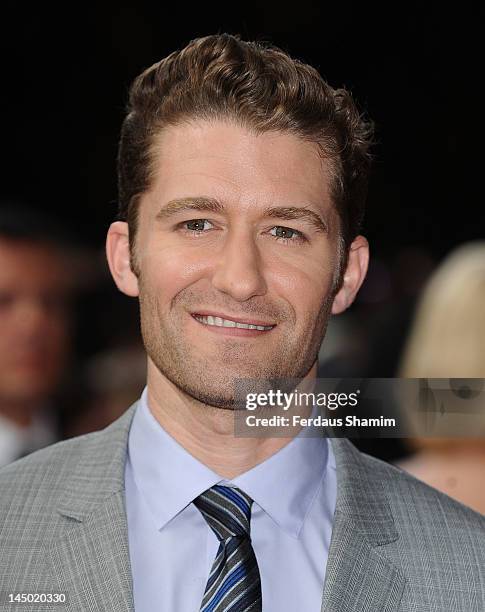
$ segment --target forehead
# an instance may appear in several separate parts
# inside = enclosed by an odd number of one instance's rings
[[[0,289],[13,288],[31,289],[35,290],[39,288],[57,288],[65,282],[65,269],[60,255],[54,247],[47,244],[18,240],[5,239],[0,237]]]
[[[166,128],[154,139],[152,155],[153,161],[151,191],[158,195],[157,201],[183,196],[211,195],[225,201],[247,206],[268,203],[268,199],[281,203],[302,204],[312,203],[326,208],[330,206],[330,189],[331,171],[328,161],[322,158],[318,146],[287,132],[266,132],[258,134],[246,128],[230,122],[215,121],[211,122],[196,121]]]

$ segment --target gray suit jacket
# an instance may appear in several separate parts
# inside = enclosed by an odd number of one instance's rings
[[[126,612],[133,609],[131,576],[124,497],[124,468],[129,430],[136,403],[119,419],[104,430],[62,442],[35,453],[0,470],[0,611],[18,611]],[[322,612],[485,612],[485,518],[393,467],[361,453],[346,439],[333,439],[338,484],[337,503],[325,581],[322,587]],[[6,596],[17,593],[66,593],[68,605],[26,604],[7,604]]]

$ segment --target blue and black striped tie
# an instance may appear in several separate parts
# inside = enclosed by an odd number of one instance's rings
[[[258,565],[250,539],[250,523],[252,499],[238,488],[215,485],[194,500],[194,504],[199,509],[220,542],[217,554],[210,573],[201,606],[201,612],[261,612],[262,608],[261,583]]]

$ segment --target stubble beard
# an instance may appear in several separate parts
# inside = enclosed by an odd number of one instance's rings
[[[179,307],[180,317],[170,321],[162,313],[157,299],[140,283],[140,313],[142,337],[146,352],[159,372],[185,395],[202,404],[226,410],[234,410],[240,406],[240,390],[254,391],[253,383],[258,384],[258,391],[273,388],[275,380],[284,392],[285,380],[303,379],[315,362],[328,325],[333,295],[327,295],[316,317],[309,317],[303,328],[310,331],[302,336],[289,338],[285,335],[271,353],[258,360],[251,352],[251,343],[228,339],[223,342],[215,363],[209,358],[195,354],[195,350],[186,333],[183,316],[188,316],[185,310]]]

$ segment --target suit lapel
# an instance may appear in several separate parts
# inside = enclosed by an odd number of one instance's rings
[[[108,428],[92,436],[85,445],[58,506],[58,511],[63,518],[60,534],[51,547],[50,560],[54,574],[58,577],[62,590],[66,593],[71,610],[78,612],[133,612],[132,580],[128,544],[128,532],[124,496],[124,471],[128,434],[136,404]]]
[[[52,550],[52,559],[54,570],[60,581],[63,590],[67,595],[71,609],[81,612],[133,612],[132,591],[132,581],[129,558],[126,519],[122,492],[118,492],[91,514],[88,520],[73,524],[54,544]]]
[[[322,612],[393,612],[397,610],[401,599],[405,581],[399,570],[372,548],[367,539],[358,533],[356,525],[340,512],[336,510],[331,545],[327,566],[322,608]]]
[[[332,439],[332,446],[335,454],[337,473],[337,501],[327,565],[323,597],[322,612],[393,612],[398,611],[406,581],[401,571],[388,560],[379,548],[398,539],[398,535],[390,509],[380,482],[378,470],[371,474],[359,452],[346,439]]]
[[[124,497],[124,470],[129,429],[136,407],[135,403],[124,415],[109,427],[85,440],[81,456],[70,459],[76,466],[63,466],[67,473],[72,474],[64,489],[58,508],[63,520],[59,537],[52,545],[50,557],[51,569],[58,578],[62,591],[66,593],[72,612],[133,612],[132,580],[128,546],[128,533]],[[332,439],[337,469],[337,501],[327,566],[323,597],[322,612],[397,612],[406,580],[401,571],[380,553],[378,548],[399,538],[377,471],[372,473],[359,452],[346,439]]]

